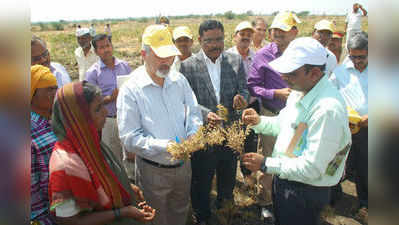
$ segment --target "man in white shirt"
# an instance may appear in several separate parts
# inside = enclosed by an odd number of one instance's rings
[[[174,43],[181,53],[181,55],[175,56],[174,62],[172,66],[172,69],[174,69],[179,72],[180,68],[181,62],[191,56],[192,54],[193,36],[191,30],[186,26],[178,26],[180,27],[176,27],[173,31],[173,39]]]
[[[354,35],[348,42],[348,49],[349,55],[340,66],[335,69],[330,79],[340,92],[345,100],[347,106],[357,111],[361,118],[360,122],[357,124],[360,128],[359,132],[352,135],[352,146],[348,160],[348,168],[353,170],[356,183],[356,189],[360,206],[359,211],[359,216],[362,216],[368,213],[368,37],[366,33],[362,32]]]
[[[45,42],[37,36],[33,36],[31,40],[31,65],[38,65],[36,64],[42,65],[50,69],[51,72],[56,76],[58,88],[59,88],[68,83],[72,81],[68,73],[64,67],[59,63],[55,62],[51,62],[51,58]]]
[[[224,52],[224,27],[219,21],[213,20],[206,20],[200,24],[199,31],[199,40],[201,47],[200,51],[182,62],[180,71],[187,79],[197,98],[198,102],[201,106],[201,110],[204,121],[213,125],[223,123],[222,118],[216,114],[218,104],[225,106],[228,110],[228,119],[227,123],[238,120],[240,116],[238,112],[246,107],[249,95],[247,87],[245,70],[240,56],[228,52]],[[210,193],[213,178],[216,172],[217,182],[217,196],[216,207],[221,208],[229,203],[234,203],[233,191],[236,180],[237,156],[225,143],[224,145],[206,146],[206,150],[194,152],[191,158],[192,168],[192,176],[191,201],[196,224],[206,224],[211,216],[210,199]]]
[[[330,51],[327,47],[327,46],[330,41],[333,34],[335,30],[335,25],[330,21],[326,20],[322,20],[315,24],[313,34],[312,32],[312,37],[317,40],[325,47],[328,54],[327,57],[326,72],[327,76],[331,76],[330,75],[337,65],[337,61],[336,57],[333,52]]]
[[[96,62],[100,59],[95,52],[94,49],[91,44],[92,37],[90,33],[90,29],[86,28],[79,28],[76,32],[77,40],[79,47],[74,51],[76,62],[77,60],[79,71],[79,81],[81,81],[86,79],[85,75],[88,69]]]
[[[117,100],[117,115],[119,134],[125,150],[136,154],[136,182],[143,191],[146,200],[157,210],[157,215],[152,224],[157,225],[185,225],[188,217],[190,199],[191,167],[190,161],[172,160],[170,154],[167,150],[167,146],[172,142],[186,139],[195,134],[202,123],[201,115],[196,98],[188,82],[182,74],[169,68],[173,62],[174,57],[181,54],[173,44],[171,35],[167,27],[163,25],[150,25],[145,29],[142,40],[143,44],[141,54],[144,60],[145,64],[132,72],[132,78],[125,82],[120,90]]]
[[[345,20],[346,41],[346,48],[347,46],[348,41],[355,33],[363,31],[362,30],[361,24],[362,22],[362,18],[363,16],[367,16],[367,12],[360,4],[356,3],[354,4],[353,5],[353,10],[348,13]],[[359,10],[360,8],[361,12]]]

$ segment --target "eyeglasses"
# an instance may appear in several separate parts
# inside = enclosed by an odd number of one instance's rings
[[[367,58],[369,56],[367,55],[356,55],[358,56],[353,55],[349,55],[349,57],[351,60],[360,59],[358,60],[363,60]]]
[[[213,42],[219,43],[224,42],[224,37],[217,37],[219,38],[211,39],[203,39],[203,41],[205,44],[209,44]]]
[[[32,56],[31,59],[33,62],[36,62],[41,60],[41,58],[47,58],[49,55],[49,51],[47,49],[40,55],[36,56]]]

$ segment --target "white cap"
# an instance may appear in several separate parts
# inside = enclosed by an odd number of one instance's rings
[[[327,63],[327,56],[328,54],[325,47],[321,45],[318,41],[310,37],[301,37],[303,38],[298,38],[290,42],[288,46],[280,57],[270,62],[270,66],[275,70],[281,73],[290,73],[294,71],[302,66],[306,64],[313,65],[323,65]]]
[[[90,29],[88,28],[80,28],[76,30],[76,36],[78,37],[82,36],[86,34],[90,34]]]
[[[248,29],[253,31],[253,32],[255,31],[250,22],[246,21],[244,21],[240,23],[236,26],[235,30],[235,34],[236,33],[242,30]]]

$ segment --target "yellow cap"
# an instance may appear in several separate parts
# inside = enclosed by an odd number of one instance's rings
[[[349,119],[351,133],[354,134],[358,132],[359,132],[360,128],[358,124],[361,120],[361,116],[359,115],[357,111],[356,111],[352,108],[348,106],[347,108]]]
[[[252,30],[253,32],[255,31],[250,22],[246,21],[244,21],[240,23],[236,26],[235,30],[235,34],[236,33],[243,30],[248,29]]]
[[[191,39],[193,39],[193,36],[191,30],[190,31],[189,27],[185,26],[180,26],[176,27],[173,31],[173,39],[176,40],[181,37],[187,37]]]
[[[270,25],[270,29],[275,28],[277,28],[287,32],[291,30],[293,26],[295,26],[301,22],[297,16],[293,13],[288,11],[284,11],[277,14],[274,19],[271,26]]]
[[[335,31],[335,25],[330,21],[324,19],[315,24],[314,29],[319,30],[328,30],[332,32],[333,34]]]
[[[164,58],[172,56],[181,55],[181,54],[178,49],[174,45],[172,40],[172,36],[167,27],[163,25],[150,25],[145,29],[143,34],[142,39],[143,44],[150,46],[151,48],[158,57]]]

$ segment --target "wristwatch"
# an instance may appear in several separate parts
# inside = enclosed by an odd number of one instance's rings
[[[264,173],[266,173],[267,169],[266,164],[266,157],[264,157],[264,160],[263,158],[260,170]]]

